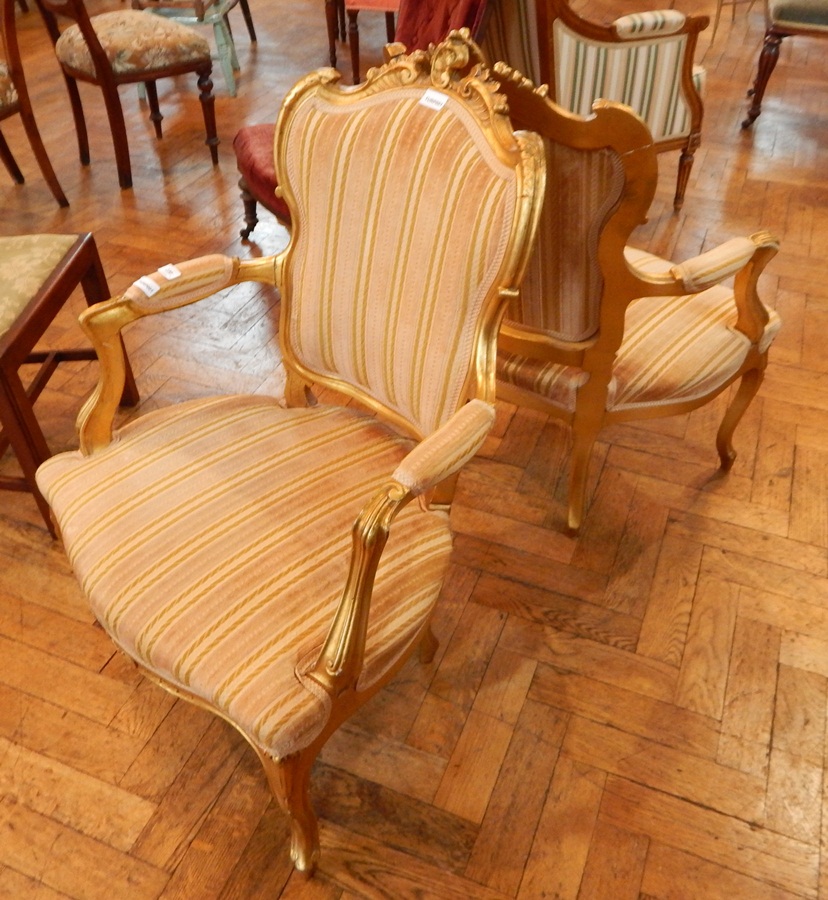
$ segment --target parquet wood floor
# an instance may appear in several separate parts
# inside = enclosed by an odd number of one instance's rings
[[[828,57],[822,42],[797,38],[786,41],[759,120],[748,134],[739,129],[763,31],[761,11],[741,6],[732,24],[726,10],[714,46],[701,37],[709,84],[703,138],[681,215],[671,211],[676,158],[662,155],[659,194],[636,244],[676,260],[764,227],[783,242],[760,287],[785,320],[759,397],[736,434],[739,458],[729,477],[717,476],[714,436],[722,403],[681,418],[612,428],[603,434],[594,454],[592,506],[579,540],[562,536],[567,432],[538,414],[501,405],[494,435],[464,475],[453,514],[457,552],[435,620],[441,648],[431,666],[415,663],[325,747],[313,780],[324,848],[319,873],[308,882],[290,871],[285,820],[271,801],[255,758],[229,728],[140,680],[94,624],[59,546],[51,541],[26,494],[0,495],[0,898],[251,900],[258,898],[540,898],[638,900],[828,900],[828,781],[824,778],[828,664],[828,361],[822,329],[828,330]],[[1,232],[93,230],[114,292],[161,264],[213,251],[246,256],[274,252],[286,236],[265,213],[251,244],[243,244],[232,138],[242,123],[273,120],[282,95],[300,74],[327,61],[322,0],[253,2],[258,47],[235,22],[241,68],[236,100],[216,76],[221,165],[211,167],[193,84],[160,87],[166,137],[158,143],[134,93],[123,91],[135,177],[134,191],[120,191],[100,96],[85,86],[93,164],[80,168],[64,87],[36,12],[20,16],[21,39],[40,128],[71,205],[60,211],[41,179],[14,120],[2,128],[29,179],[21,188],[0,173]],[[272,390],[278,297],[248,286],[166,318],[140,322],[126,336],[146,409],[214,391]],[[74,417],[96,374],[91,363],[61,370],[37,406],[53,450],[74,446]],[[590,0],[579,7],[604,20],[630,7],[619,0]],[[379,54],[382,22],[361,21],[364,55]],[[55,325],[55,340],[81,342],[71,315]]]

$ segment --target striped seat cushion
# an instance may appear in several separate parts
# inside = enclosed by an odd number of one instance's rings
[[[329,709],[323,691],[303,676],[318,654],[344,586],[349,564],[352,525],[362,506],[390,476],[411,443],[367,415],[348,408],[281,409],[271,397],[204,398],[150,413],[122,429],[109,447],[86,458],[75,452],[54,456],[39,469],[38,482],[59,523],[69,557],[97,619],[122,649],[168,682],[200,697],[212,708],[236,722],[256,745],[278,758],[305,746],[323,729]],[[451,546],[447,515],[410,504],[397,517],[376,578],[365,667],[358,687],[367,688],[391,666],[425,621],[438,595]]]
[[[699,293],[677,297],[647,298],[633,301],[627,309],[624,339],[617,354],[606,405],[608,412],[664,405],[703,397],[728,381],[740,368],[751,346],[749,340],[735,329],[736,311],[732,289],[716,286]],[[511,354],[499,354],[498,378],[504,382],[540,395],[562,409],[574,411],[578,389],[588,380],[588,374],[579,368],[554,364]],[[640,251],[629,251],[629,255],[639,264],[656,271],[670,269],[670,263]],[[771,311],[760,349],[769,347],[781,324],[777,313]]]

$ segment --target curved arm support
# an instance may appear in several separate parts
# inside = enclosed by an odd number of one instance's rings
[[[734,275],[739,279],[744,272],[755,264],[757,250],[771,250],[764,260],[762,268],[778,249],[778,241],[766,232],[760,232],[748,237],[731,239],[712,249],[671,267],[668,271],[661,273],[650,273],[639,268],[634,261],[627,259],[627,266],[638,284],[633,294],[639,296],[670,296],[700,292],[721,283]]]
[[[734,283],[734,293],[737,310],[737,320],[735,328],[747,336],[752,343],[758,344],[761,351],[767,349],[762,343],[765,328],[769,319],[768,311],[758,297],[757,286],[758,280],[768,262],[775,256],[779,248],[779,241],[768,232],[760,232],[752,235],[755,251],[750,261],[736,276]]]
[[[212,255],[171,266],[164,266],[151,275],[142,277],[121,295],[88,308],[79,317],[80,324],[95,348],[101,365],[99,380],[93,393],[83,406],[77,420],[81,452],[86,456],[111,443],[114,417],[122,394],[125,377],[124,351],[119,337],[122,329],[128,324],[144,316],[167,311],[201,300],[225,288],[244,281],[258,281],[279,286],[281,281],[281,257],[268,257],[257,260],[244,261],[219,255]]]
[[[314,666],[306,674],[334,697],[354,687],[362,670],[374,577],[395,516],[412,498],[429,490],[453,475],[478,451],[494,422],[495,410],[492,404],[476,399],[461,407],[446,423],[417,445],[398,466],[389,482],[380,489],[359,514],[352,531],[352,555],[347,582],[331,628]]]
[[[336,696],[355,686],[363,665],[371,596],[377,568],[390,531],[391,523],[396,514],[414,496],[394,481],[385,485],[360,512],[352,531],[352,554],[348,577],[342,598],[321,652],[314,666],[306,674],[332,696]]]

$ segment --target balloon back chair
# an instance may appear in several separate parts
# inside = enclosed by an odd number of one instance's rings
[[[698,35],[710,22],[707,16],[691,17],[673,9],[627,14],[606,27],[578,17],[566,0],[493,0],[485,31],[484,50],[490,61],[503,61],[522,72],[537,84],[549,84],[550,98],[568,110],[586,117],[596,99],[615,100],[633,108],[649,126],[657,152],[681,150],[673,207],[678,210],[682,206],[696,151],[700,143],[703,108],[704,69],[693,64]]]
[[[0,60],[0,121],[19,113],[26,134],[37,162],[50,189],[60,206],[69,206],[68,201],[60,185],[48,156],[36,123],[26,84],[16,31],[16,5],[14,0],[0,0],[0,37],[4,60]],[[2,134],[0,132],[0,157],[14,181],[19,184],[24,183],[24,177]]]
[[[761,113],[762,103],[769,79],[777,64],[781,43],[784,38],[792,36],[802,36],[816,38],[828,38],[828,0],[768,0],[766,10],[767,25],[754,84],[749,93],[752,99],[745,119],[742,123],[742,128],[749,128]]]
[[[48,527],[54,533],[49,507],[38,489],[35,479],[36,468],[50,456],[48,445],[34,413],[34,403],[61,362],[96,359],[93,348],[46,348],[42,342],[47,330],[77,288],[82,288],[89,305],[109,298],[106,278],[93,236],[88,234],[38,234],[0,237],[0,427],[0,454],[11,446],[22,471],[22,477],[8,474],[0,479],[0,489],[31,491]],[[124,362],[125,384],[120,396],[123,402],[134,405],[139,399],[129,363]],[[21,368],[37,365],[34,375],[23,382]]]
[[[147,10],[189,26],[201,25],[213,27],[217,56],[229,94],[234,97],[237,93],[235,75],[240,68],[234,40],[228,18],[230,11],[238,5],[241,9],[251,42],[256,43],[256,35],[248,0],[185,0],[132,0],[132,8],[140,10]]]
[[[732,433],[761,384],[769,347],[780,325],[778,315],[764,306],[757,294],[757,279],[777,250],[777,241],[765,232],[733,239],[678,265],[626,245],[634,228],[645,221],[657,181],[657,161],[651,135],[642,121],[628,108],[609,101],[597,101],[591,117],[577,117],[550,101],[546,92],[503,63],[494,65],[517,128],[530,126],[545,139],[548,163],[546,200],[539,227],[537,248],[530,262],[519,296],[511,301],[500,332],[497,395],[509,402],[541,410],[569,424],[572,433],[567,522],[571,534],[580,529],[586,505],[588,463],[599,429],[613,423],[685,413],[708,402],[739,380],[718,432],[717,446],[722,468],[729,469],[735,458]]]
[[[277,184],[273,160],[273,123],[246,125],[238,131],[233,144],[240,176],[239,186],[243,203],[245,224],[240,233],[242,238],[247,239],[258,223],[257,205],[260,204],[273,213],[281,224],[290,225],[289,213],[284,202],[276,193]],[[488,0],[437,0],[427,5],[411,0],[402,0],[394,40],[404,45],[409,52],[428,48],[431,43],[439,43],[450,30],[468,27],[473,38],[478,38],[484,25]],[[334,10],[334,3],[329,3],[330,10]]]
[[[111,131],[120,187],[126,189],[133,185],[126,126],[118,90],[121,84],[135,83],[144,85],[157,138],[162,137],[161,120],[156,84],[157,79],[188,73],[197,73],[206,134],[205,142],[209,147],[214,166],[218,161],[218,143],[211,78],[212,63],[209,43],[192,29],[177,22],[128,8],[89,16],[83,0],[37,0],[60,63],[69,93],[79,146],[80,162],[85,165],[90,163],[88,137],[77,81],[89,82],[101,88]],[[72,24],[61,31],[58,18],[71,20]]]
[[[478,51],[465,32],[455,32],[433,51],[395,56],[357,88],[341,89],[331,68],[306,76],[287,94],[276,124],[276,170],[293,225],[289,245],[279,256],[243,261],[215,255],[163,268],[81,317],[103,360],[100,387],[79,420],[81,452],[55,456],[40,468],[37,479],[53,510],[71,562],[95,614],[112,638],[153,680],[231,722],[251,744],[292,824],[292,856],[299,870],[312,870],[318,851],[317,825],[308,799],[309,772],[318,751],[339,725],[390,679],[415,648],[435,649],[429,621],[452,549],[447,509],[457,471],[475,453],[494,421],[496,339],[503,307],[518,285],[539,213],[545,168],[538,136],[512,132],[505,103],[484,70],[468,69]],[[189,303],[248,279],[276,286],[281,292],[279,338],[286,372],[285,407],[274,396],[230,396],[199,399],[145,414],[111,435],[111,414],[124,369],[115,335],[130,321]],[[348,405],[313,405],[311,385],[333,389],[355,402]]]

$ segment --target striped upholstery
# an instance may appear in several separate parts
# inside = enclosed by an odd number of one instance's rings
[[[566,341],[581,341],[592,337],[597,330],[604,283],[597,262],[597,241],[607,217],[617,202],[624,183],[623,173],[617,155],[609,150],[589,151],[572,148],[546,140],[547,165],[547,190],[539,229],[540,239],[532,256],[518,297],[507,310],[507,318],[520,322],[522,327],[536,330]],[[549,297],[556,297],[558,302],[550,303]]]
[[[331,114],[343,107],[315,98],[298,106],[287,127],[301,133],[278,180],[295,197],[293,283],[284,338],[300,361],[314,372],[342,378],[402,415],[424,433],[430,433],[456,409],[471,356],[478,312],[502,263],[516,203],[515,174],[479,136],[468,112],[452,97],[444,95],[457,116],[445,116],[419,103],[422,92],[400,87],[348,107],[348,115]],[[388,147],[387,155],[377,156],[375,146]]]
[[[682,12],[672,9],[629,14],[613,21],[613,27],[617,35],[623,39],[638,38],[650,35],[668,35],[679,31],[684,25],[686,18]]]
[[[681,89],[681,73],[687,40],[686,35],[679,35],[670,41],[663,36],[630,44],[612,44],[589,40],[569,28],[560,20],[556,20],[553,27],[556,92],[555,100],[567,109],[581,115],[588,115],[596,98],[615,100],[631,106],[646,122],[656,141],[687,136],[690,131],[691,122],[690,111]]]
[[[331,407],[285,410],[266,397],[228,397],[194,401],[149,413],[123,429],[109,448],[85,458],[76,453],[58,454],[40,468],[37,480],[61,524],[66,550],[97,618],[119,646],[167,681],[196,694],[237,723],[257,745],[278,758],[307,745],[325,724],[328,707],[319,689],[302,678],[303,667],[315,660],[340,597],[348,568],[351,524],[362,506],[387,479],[411,445],[394,432],[350,408]],[[446,514],[425,511],[415,502],[399,513],[374,589],[366,663],[359,686],[367,687],[388,668],[425,619],[439,591],[451,544]]]
[[[664,405],[703,397],[725,383],[738,371],[751,346],[749,340],[735,329],[736,313],[732,290],[717,285],[700,293],[678,297],[646,298],[633,301],[627,309],[624,338],[618,352],[608,390],[606,409],[612,411]],[[544,363],[511,354],[499,354],[498,379],[541,395],[560,408],[573,412],[578,389],[588,380],[588,374],[579,368]],[[628,248],[628,257],[644,270],[652,273],[667,272],[673,264],[650,254]],[[759,348],[766,349],[779,329],[781,320],[773,310]]]
[[[540,84],[546,80],[545,73],[541,71],[540,49],[538,45],[538,29],[535,3],[524,0],[490,0],[490,8],[481,46],[487,58],[492,64],[497,61],[503,61],[519,71],[536,84]]]

